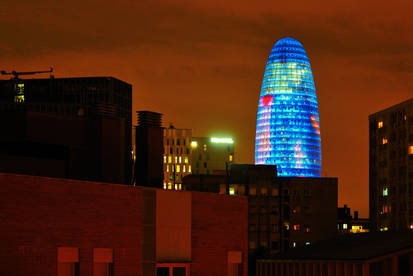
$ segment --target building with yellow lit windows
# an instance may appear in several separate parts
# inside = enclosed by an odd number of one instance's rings
[[[232,138],[214,137],[193,137],[191,142],[192,154],[193,174],[211,174],[215,171],[221,171],[226,170],[228,164],[232,164],[234,161],[234,142]]]
[[[370,217],[372,225],[372,230],[384,231],[391,230],[400,230],[413,229],[413,98],[373,114],[369,116],[369,173],[370,207]]]
[[[165,189],[182,190],[182,178],[191,173],[192,169],[191,164],[191,147],[192,129],[177,129],[171,123],[169,127],[164,129],[164,140],[163,138],[164,145],[163,168],[164,177],[163,188]]]

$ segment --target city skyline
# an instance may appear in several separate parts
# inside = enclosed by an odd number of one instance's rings
[[[108,2],[99,6],[91,2],[63,1],[57,6],[52,1],[32,2],[19,2],[3,1],[0,7],[4,27],[2,34],[9,39],[0,43],[0,55],[3,61],[1,70],[43,70],[53,65],[55,77],[112,75],[133,84],[133,114],[138,110],[152,110],[165,114],[165,125],[172,121],[178,128],[192,128],[194,136],[229,136],[234,138],[236,160],[240,163],[254,163],[255,124],[259,91],[267,57],[271,48],[278,39],[287,36],[295,37],[305,45],[312,67],[319,101],[323,159],[323,176],[335,176],[339,178],[339,205],[346,203],[363,217],[368,216],[368,115],[410,98],[413,39],[408,36],[412,24],[409,19],[410,3],[387,6],[372,5],[372,1],[354,4],[346,2],[324,5],[317,3],[279,3],[271,5],[269,1],[252,7],[246,4],[236,2],[236,7],[212,1],[204,4],[167,1],[163,3],[120,1],[116,3]],[[30,21],[20,21],[23,16]]]

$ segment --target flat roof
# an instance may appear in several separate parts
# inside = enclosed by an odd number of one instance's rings
[[[412,104],[413,104],[413,98],[409,99],[400,103],[396,104],[381,110],[369,115],[369,118],[381,114],[379,113],[384,113],[398,108]]]
[[[405,232],[375,232],[355,234],[340,235],[335,237],[306,247],[300,248],[292,249],[287,252],[275,255],[269,256],[269,258],[262,258],[263,261],[295,260],[363,260],[370,259],[409,249],[413,249],[413,231],[407,231]]]

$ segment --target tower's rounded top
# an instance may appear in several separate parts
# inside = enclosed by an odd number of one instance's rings
[[[272,50],[269,58],[269,62],[279,62],[283,63],[292,62],[304,63],[309,65],[309,61],[305,51],[301,43],[297,40],[293,38],[287,37],[281,39],[277,41]]]

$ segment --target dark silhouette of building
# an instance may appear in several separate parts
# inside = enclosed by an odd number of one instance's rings
[[[368,219],[359,218],[358,211],[354,211],[354,216],[351,215],[351,209],[345,205],[343,207],[339,207],[337,210],[337,220],[338,218],[337,229],[339,234],[359,233],[368,232],[370,231],[370,220]]]
[[[131,275],[168,275],[172,276],[211,275],[247,276],[248,253],[247,244],[247,211],[248,207],[247,198],[183,191],[172,191],[147,187],[140,187],[23,175],[4,174],[0,172],[0,194],[4,195],[0,203],[0,258],[0,274],[17,276],[72,275],[86,276]]]
[[[238,196],[248,196],[249,250],[249,265],[251,274],[255,271],[255,259],[265,255],[289,250],[290,248],[307,246],[315,242],[335,236],[337,232],[337,178],[323,178],[277,177],[276,165],[258,165],[232,164],[229,168],[227,174],[223,173],[212,175],[190,175],[183,178],[183,185],[185,190],[210,192]]]
[[[149,111],[137,111],[137,115],[138,125],[136,126],[135,137],[135,146],[136,156],[134,172],[134,182],[136,185],[140,185],[159,188],[163,188],[163,161],[164,149],[163,140],[164,130],[162,126],[162,114]]]
[[[132,85],[111,77],[85,77],[81,78],[20,79],[0,80],[0,119],[2,123],[2,131],[0,135],[0,171],[88,180],[106,182],[130,184],[132,175],[131,144],[131,125]]]
[[[318,243],[305,248],[298,248],[285,253],[268,256],[257,261],[256,276],[283,275],[311,275],[346,276],[350,275],[357,276],[407,276],[412,275],[413,269],[413,233],[409,232],[374,232],[350,235],[341,235]]]
[[[373,114],[369,116],[369,177],[370,199],[370,217],[372,225],[372,230],[378,230],[382,231],[393,230],[402,230],[413,229],[413,99],[409,100]]]

